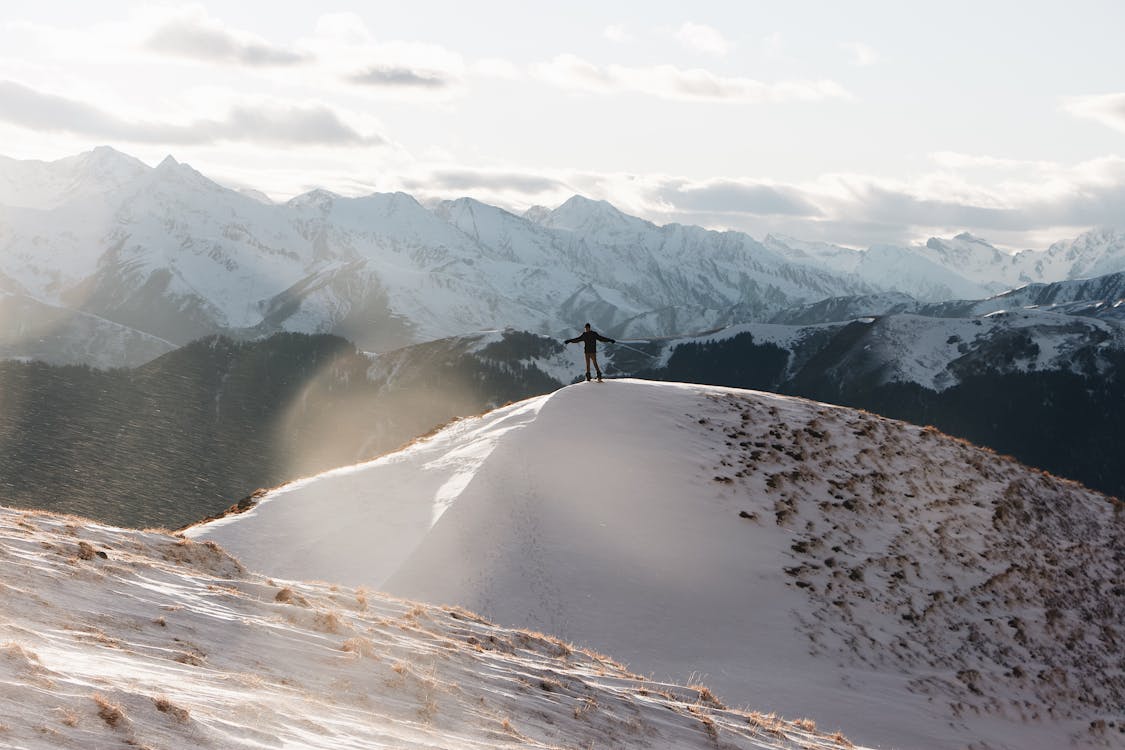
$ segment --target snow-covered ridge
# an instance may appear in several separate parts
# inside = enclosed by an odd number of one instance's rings
[[[272,580],[252,573],[214,544],[97,525],[82,519],[0,508],[0,746],[47,750],[116,747],[185,748],[447,748],[461,750],[498,747],[583,748],[606,742],[620,748],[729,748],[841,750],[854,747],[841,736],[818,733],[812,722],[725,708],[704,686],[663,685],[634,674],[608,657],[577,648],[546,634],[495,626],[464,610],[420,605],[364,590],[327,584]]]
[[[1093,743],[1118,724],[1125,686],[1110,657],[1123,634],[1117,617],[1123,568],[1115,553],[1125,542],[1125,513],[1116,501],[935,432],[859,412],[776,395],[709,387],[622,380],[572,386],[546,396],[463,421],[398,453],[279,489],[250,512],[187,531],[191,537],[217,540],[259,571],[372,585],[406,597],[470,607],[500,622],[539,629],[622,656],[634,668],[664,680],[702,673],[724,699],[790,714],[796,710],[861,742],[894,747],[1062,748]]]

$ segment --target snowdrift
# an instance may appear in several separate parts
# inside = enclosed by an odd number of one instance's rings
[[[462,610],[429,607],[336,585],[274,581],[249,572],[217,546],[165,535],[100,526],[81,519],[0,508],[0,747],[39,750],[113,748],[365,748],[473,750],[500,747],[555,748],[708,748],[844,750],[853,746],[842,737],[819,734],[811,722],[725,708],[706,687],[658,684],[632,674],[609,658],[530,631],[500,628]]]
[[[188,535],[217,541],[251,567],[276,576],[314,578],[375,587],[401,596],[469,608],[504,624],[534,628],[612,654],[659,680],[701,677],[729,702],[811,719],[860,741],[887,747],[1059,748],[1105,735],[1118,742],[1125,683],[1114,659],[1121,637],[1123,519],[1116,501],[936,432],[854,411],[776,395],[709,387],[621,380],[575,386],[463,421],[392,455],[279,488],[250,511],[191,529]]]

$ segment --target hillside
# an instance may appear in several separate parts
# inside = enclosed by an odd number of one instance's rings
[[[454,418],[556,388],[563,369],[557,362],[563,344],[513,332],[491,332],[375,357],[361,352],[338,336],[282,334],[257,342],[236,342],[218,336],[201,340],[132,370],[99,371],[88,367],[52,367],[41,363],[0,362],[0,502],[78,514],[121,525],[177,527],[213,514],[256,490],[384,453]]]
[[[60,365],[85,365],[106,369],[139,366],[175,349],[174,345],[156,337],[96,316],[45,303],[24,295],[6,293],[0,289],[0,361],[9,360],[37,361]]]
[[[841,750],[854,747],[841,736],[818,733],[812,722],[726,708],[702,685],[686,686],[654,682],[632,673],[606,656],[574,647],[549,635],[495,626],[466,611],[411,603],[362,589],[270,579],[249,572],[218,547],[165,535],[105,527],[79,518],[0,509],[0,747],[45,750],[134,747],[172,750],[182,748],[378,748],[471,750],[496,747],[561,748],[731,748],[769,750]]]
[[[842,408],[762,393],[626,380],[577,385],[456,424],[395,454],[281,487],[248,511],[188,530],[191,537],[218,541],[254,569],[281,576],[301,575],[384,589],[397,595],[472,608],[501,623],[545,630],[624,658],[632,668],[662,679],[703,675],[724,700],[792,715],[794,710],[867,744],[900,747],[1001,749],[1120,746],[1125,677],[1117,661],[1125,517],[1119,502],[938,433]]]

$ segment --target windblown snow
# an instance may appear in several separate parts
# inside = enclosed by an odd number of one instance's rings
[[[314,578],[368,586],[413,599],[467,607],[503,624],[541,630],[624,659],[632,669],[660,681],[705,681],[727,702],[810,719],[877,747],[1032,749],[1125,745],[1125,680],[1121,660],[1125,515],[1119,502],[941,434],[855,411],[776,395],[710,387],[622,380],[578,385],[465,420],[391,455],[279,488],[249,511],[187,530],[188,537],[218,541],[250,567],[272,576]]]
[[[0,508],[0,747],[26,749],[183,748],[472,749],[503,747],[548,748],[731,748],[840,750],[853,747],[844,737],[819,733],[812,721],[726,708],[705,686],[661,684],[632,673],[608,657],[536,632],[497,627],[462,609],[424,606],[355,588],[269,579],[250,572],[216,545],[156,533],[110,528],[80,519]]]

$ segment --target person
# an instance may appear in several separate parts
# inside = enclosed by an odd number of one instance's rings
[[[590,366],[593,362],[598,381],[602,383],[602,372],[597,360],[596,341],[611,343],[617,343],[614,339],[606,337],[593,330],[590,323],[585,323],[583,334],[571,339],[566,339],[566,344],[584,342],[584,348],[587,382],[591,380]]]

